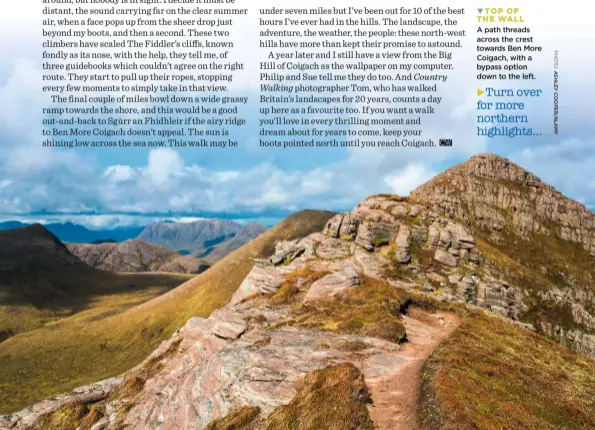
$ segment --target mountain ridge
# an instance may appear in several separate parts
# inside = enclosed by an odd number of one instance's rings
[[[6,282],[15,279],[19,280],[47,278],[50,282],[53,276],[62,276],[62,271],[66,270],[68,274],[67,278],[89,277],[96,272],[70,253],[67,247],[52,233],[39,223],[12,230],[0,231],[0,252],[3,256],[0,260],[0,276]],[[62,293],[48,286],[47,294]]]

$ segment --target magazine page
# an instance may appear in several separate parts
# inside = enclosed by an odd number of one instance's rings
[[[595,102],[593,6],[588,3],[383,1],[111,0],[4,0],[0,17],[0,351],[0,429],[85,430],[144,429],[195,430],[330,430],[595,429]]]

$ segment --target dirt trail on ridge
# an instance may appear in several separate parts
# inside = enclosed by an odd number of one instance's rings
[[[423,365],[437,346],[453,332],[460,325],[460,318],[454,314],[442,312],[431,314],[418,309],[411,309],[408,315],[404,316],[403,321],[407,332],[408,342],[404,343],[402,350],[392,353],[398,357],[397,365],[393,365],[389,374],[366,376],[366,381],[373,399],[373,404],[368,407],[370,415],[379,430],[418,430],[419,426],[416,413],[421,393],[421,372]]]

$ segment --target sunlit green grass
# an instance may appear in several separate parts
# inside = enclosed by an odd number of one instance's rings
[[[499,318],[474,313],[465,319],[456,332],[435,351],[426,366],[424,377],[424,402],[421,415],[428,429],[456,430],[475,429],[495,430],[532,429],[536,430],[559,429],[595,429],[595,361],[590,357],[572,352],[547,338],[517,327]]]

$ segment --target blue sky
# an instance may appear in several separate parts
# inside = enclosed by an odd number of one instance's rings
[[[300,209],[350,210],[367,195],[384,192],[405,194],[443,170],[475,154],[489,151],[508,157],[571,197],[593,208],[595,204],[595,124],[592,119],[595,108],[595,81],[592,76],[595,54],[592,49],[593,37],[589,21],[569,15],[561,21],[554,12],[527,6],[532,33],[544,50],[531,67],[540,79],[532,83],[509,84],[511,88],[542,88],[545,92],[541,99],[527,101],[527,111],[533,128],[543,133],[540,137],[486,139],[475,136],[476,88],[490,86],[501,88],[507,84],[477,81],[474,66],[475,49],[472,36],[466,40],[466,47],[454,53],[456,70],[437,93],[443,98],[434,116],[423,118],[424,138],[453,138],[454,148],[404,149],[301,149],[289,150],[260,148],[258,144],[258,80],[257,59],[266,53],[258,50],[254,28],[245,23],[237,37],[238,58],[248,64],[247,70],[239,75],[232,90],[233,94],[250,96],[251,101],[241,114],[249,123],[230,136],[241,143],[238,149],[195,149],[49,150],[41,147],[41,108],[47,105],[47,96],[40,92],[39,40],[32,29],[37,24],[31,16],[0,23],[0,33],[5,39],[22,40],[20,46],[2,46],[0,53],[0,219],[75,221],[93,227],[144,224],[160,218],[189,220],[198,217],[222,217],[247,220],[260,219],[270,223]],[[552,134],[552,57],[554,48],[560,50],[560,135]],[[472,17],[464,25],[469,33],[476,32]],[[24,13],[20,6],[14,13]]]

